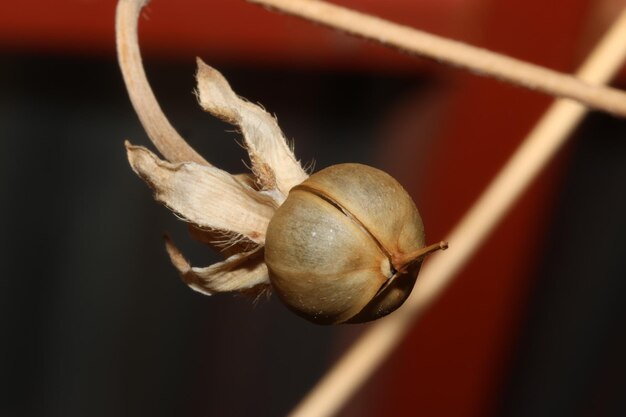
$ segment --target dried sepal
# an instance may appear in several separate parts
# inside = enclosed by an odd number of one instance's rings
[[[245,185],[226,172],[215,167],[196,164],[191,162],[174,164],[162,160],[145,148],[126,144],[129,161],[133,169],[154,191],[155,199],[165,205],[185,220],[202,228],[228,231],[245,237],[256,243],[263,244],[268,224],[275,210],[274,201]]]
[[[308,176],[292,152],[274,118],[259,106],[245,100],[236,95],[226,80],[218,71],[197,59],[198,68],[197,73],[197,91],[200,104],[203,109],[224,120],[239,127],[244,137],[246,147],[252,163],[252,169],[262,190],[279,190],[283,201],[290,189],[305,180]]]
[[[208,295],[221,292],[241,292],[253,294],[259,294],[267,291],[269,286],[269,274],[264,260],[263,249],[260,247],[252,251],[235,254],[223,261],[204,268],[192,267],[170,240],[166,237],[166,248],[172,262],[185,282],[196,291]]]

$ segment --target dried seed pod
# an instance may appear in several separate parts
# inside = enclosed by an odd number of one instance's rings
[[[399,307],[412,291],[424,254],[445,247],[444,242],[424,248],[425,237],[422,220],[411,198],[398,182],[383,171],[361,164],[339,164],[319,171],[291,190],[287,199],[277,210],[267,229],[265,260],[269,270],[271,284],[280,298],[291,310],[309,320],[320,324],[355,323],[373,320],[385,316]]]
[[[239,292],[258,296],[265,293],[273,286],[281,299],[295,312],[317,323],[363,322],[382,317],[399,307],[408,296],[414,284],[423,256],[430,252],[445,247],[444,243],[425,247],[422,221],[410,197],[394,179],[377,169],[357,164],[336,165],[309,177],[288,145],[275,119],[261,107],[239,97],[219,72],[198,59],[197,96],[202,108],[219,118],[238,127],[250,159],[252,175],[244,177],[230,174],[212,165],[190,147],[174,129],[162,112],[146,78],[137,41],[137,21],[146,2],[142,0],[119,1],[116,13],[116,36],[119,62],[131,100],[149,137],[165,159],[159,157],[148,149],[126,143],[128,159],[134,171],[153,189],[155,198],[188,223],[194,238],[222,251],[226,259],[206,267],[193,267],[168,238],[166,248],[172,262],[185,282],[194,290],[207,295],[226,292]]]

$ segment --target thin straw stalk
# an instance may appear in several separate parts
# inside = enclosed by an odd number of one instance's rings
[[[247,0],[259,4],[361,37],[410,53],[426,57],[479,74],[496,78],[504,81],[559,97],[570,98],[591,107],[626,117],[626,93],[620,90],[599,86],[591,80],[584,80],[539,66],[456,41],[444,38],[368,15],[318,0]]]

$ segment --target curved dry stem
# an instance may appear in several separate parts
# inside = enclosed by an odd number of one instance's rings
[[[361,336],[309,394],[291,415],[300,417],[329,416],[336,414],[353,394],[379,366],[402,339],[410,327],[445,289],[526,189],[566,141],[572,131],[586,114],[587,108],[567,100],[558,100],[550,108],[511,158],[448,237],[454,249],[444,257],[434,256],[423,268],[412,294],[403,307],[390,316],[375,323]],[[590,83],[606,83],[614,76],[626,56],[626,8],[579,70],[578,76]]]
[[[117,5],[116,16],[116,43],[119,62],[128,93],[134,108],[141,122],[149,137],[161,154],[170,162],[194,162],[206,165],[211,165],[192,148],[187,143],[172,126],[161,109],[148,82],[144,69],[138,44],[137,30],[139,17],[142,9],[150,0],[120,0]]]
[[[594,85],[588,80],[583,81],[575,77],[476,47],[437,36],[338,6],[317,0],[247,0],[296,16],[414,54],[426,57],[480,74],[559,97],[574,99],[588,106],[626,117],[626,93],[620,90]]]

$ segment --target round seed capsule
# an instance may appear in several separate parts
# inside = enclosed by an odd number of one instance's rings
[[[277,210],[268,227],[266,239],[265,260],[269,270],[271,284],[281,300],[295,313],[315,323],[328,324],[365,322],[385,316],[399,307],[412,291],[424,255],[445,245],[440,244],[424,249],[424,230],[421,218],[411,198],[398,182],[383,171],[361,164],[339,164],[319,171],[291,190],[287,199]]]

